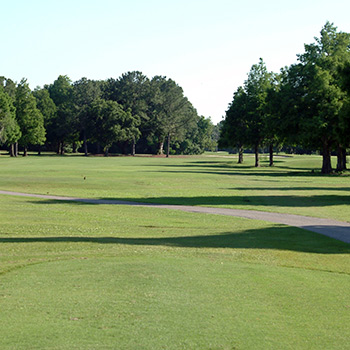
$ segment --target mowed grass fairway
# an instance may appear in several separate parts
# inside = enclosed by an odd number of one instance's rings
[[[209,156],[177,158],[123,157],[91,157],[87,158],[78,156],[64,157],[33,157],[13,159],[0,156],[1,163],[0,182],[0,189],[23,192],[92,198],[105,198],[173,204],[180,204],[248,209],[296,214],[337,219],[343,221],[350,221],[350,172],[342,176],[334,175],[324,176],[320,174],[321,156],[275,157],[275,167],[269,168],[267,159],[262,161],[262,167],[257,169],[253,166],[253,156],[245,156],[245,164],[239,165],[235,157],[213,157]],[[337,159],[333,159],[334,166]]]
[[[260,349],[349,349],[350,293],[350,245],[304,230],[265,222],[214,215],[198,214],[162,209],[64,202],[0,195],[0,349]],[[253,169],[250,157],[243,166],[236,165],[236,159],[221,157],[149,158],[35,157],[12,159],[0,155],[0,189],[32,193],[51,194],[92,198],[110,198],[140,201],[240,208],[293,213],[349,221],[350,178],[346,176],[323,176],[310,170],[320,167],[320,157],[280,157],[274,168]]]

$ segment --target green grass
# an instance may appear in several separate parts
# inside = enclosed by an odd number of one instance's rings
[[[301,229],[258,221],[214,215],[187,213],[162,209],[60,202],[0,195],[0,349],[244,349],[349,349],[350,285],[350,245]],[[311,158],[304,157],[288,158],[280,167],[257,169],[237,167],[230,158],[198,157],[162,159],[156,158],[122,158],[36,157],[16,159],[1,157],[0,189],[99,198],[121,198],[178,202],[182,198],[186,204],[195,198],[220,197],[216,191],[257,192],[256,197],[272,192],[266,188],[282,186],[278,181],[283,176],[283,192],[294,193],[290,188],[300,191],[298,196],[325,196],[331,192],[346,196],[348,177],[334,176],[323,177],[310,174]],[[315,207],[315,217],[320,208],[332,209],[333,205],[323,199],[323,204]],[[293,206],[275,205],[270,209],[283,210]],[[243,204],[215,203],[221,206],[237,207]],[[349,205],[338,205],[344,217]],[[269,209],[258,205],[247,206],[252,209]],[[203,199],[193,204],[206,205]],[[313,181],[308,188],[307,177]],[[271,173],[284,173],[274,177]]]
[[[267,167],[267,159],[262,159],[262,168],[254,169],[252,156],[245,156],[245,164],[241,165],[236,164],[236,158],[224,156],[214,157],[209,156],[199,157],[173,158],[128,157],[99,158],[69,157],[33,157],[13,159],[1,155],[0,189],[36,193],[77,196],[91,198],[112,198],[150,202],[250,209],[274,212],[289,213],[336,219],[344,221],[350,221],[350,185],[349,174],[323,176],[318,171],[321,161],[321,156],[308,156],[276,157],[274,168]]]

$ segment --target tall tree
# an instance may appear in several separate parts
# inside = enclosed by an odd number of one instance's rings
[[[337,28],[332,24],[327,22],[321,31],[320,38],[315,38],[315,43],[305,45],[305,53],[298,55],[299,65],[298,69],[299,73],[297,89],[303,91],[303,94],[299,95],[299,103],[303,104],[306,108],[302,110],[300,121],[300,128],[315,144],[321,146],[323,159],[322,166],[322,173],[328,174],[332,171],[331,158],[331,149],[338,147],[343,148],[342,141],[342,136],[339,131],[339,127],[341,118],[341,112],[346,102],[346,95],[341,86],[341,80],[339,76],[339,72],[346,63],[350,61],[350,35],[347,33],[337,32]]]
[[[217,143],[212,137],[214,126],[210,118],[206,118],[203,116],[197,116],[196,121],[192,127],[187,128],[185,136],[183,140],[175,143],[171,148],[176,151],[177,154],[202,154],[206,150],[210,150],[212,151],[216,149]]]
[[[244,85],[247,96],[247,131],[248,135],[247,139],[250,146],[254,147],[255,155],[255,166],[260,167],[259,158],[259,148],[268,137],[266,124],[268,123],[266,109],[268,90],[271,89],[274,77],[273,73],[267,71],[264,61],[260,58],[259,63],[252,66]]]
[[[13,103],[13,99],[6,93],[2,85],[0,83],[0,143],[12,146],[10,147],[10,156],[15,156],[14,148],[14,144],[19,140],[21,136],[21,132],[18,124],[16,120],[16,111]]]
[[[344,147],[341,151],[341,154],[338,153],[338,159],[337,170],[341,171],[347,169],[346,154],[346,148],[350,147],[350,62],[346,61],[344,66],[339,69],[341,86],[343,90],[346,94],[346,100],[342,109],[340,117],[340,126],[343,143]]]
[[[41,88],[37,87],[33,92],[33,94],[36,99],[37,108],[38,108],[43,116],[44,120],[44,125],[46,132],[46,138],[48,142],[52,141],[54,137],[54,132],[55,132],[53,128],[54,122],[57,116],[57,108],[55,104],[51,98],[49,93],[46,88]],[[40,148],[39,153],[40,155]]]
[[[140,134],[140,132],[147,133],[149,117],[148,114],[149,80],[145,75],[138,71],[124,73],[118,80],[110,79],[106,83],[104,91],[106,98],[117,102],[123,106],[124,110],[129,110],[136,120],[140,121],[139,127],[140,131],[139,133],[136,129],[134,133],[130,134],[130,141],[132,141],[132,154],[135,155],[135,150],[136,142]]]
[[[92,103],[97,99],[101,97],[101,88],[99,82],[88,79],[84,77],[83,78],[73,83],[73,101],[75,109],[75,118],[77,127],[80,133],[82,133],[84,148],[84,155],[87,156],[88,154],[88,144],[87,146],[88,139],[92,137],[92,131],[94,122],[90,117],[89,109]]]
[[[249,143],[248,132],[248,96],[243,87],[239,87],[235,93],[234,92],[233,100],[230,104],[226,114],[225,118],[222,123],[220,134],[219,145],[222,147],[230,147],[238,149],[238,162],[239,164],[243,163],[243,147]]]
[[[24,148],[24,156],[27,156],[28,145],[40,145],[44,144],[45,140],[45,135],[44,120],[43,116],[37,107],[35,98],[32,93],[26,80],[22,79],[18,85],[16,91],[16,98],[15,102],[16,110],[16,119],[19,125],[22,134],[19,142]]]
[[[266,141],[269,147],[269,166],[274,166],[274,160],[273,156],[274,150],[274,146],[283,144],[285,140],[281,132],[281,128],[282,122],[284,116],[280,114],[280,106],[279,95],[281,87],[281,83],[282,74],[273,74],[273,77],[271,87],[267,91],[265,110],[266,121],[265,122],[266,137]]]
[[[159,153],[163,153],[163,145],[166,138],[167,140],[167,157],[169,157],[171,140],[173,138],[178,138],[184,135],[186,128],[195,122],[197,113],[188,99],[184,96],[182,88],[172,80],[161,76],[155,76],[151,81],[151,87],[153,92],[152,107],[154,126],[160,142]]]
[[[106,157],[108,154],[109,150],[113,143],[118,142],[122,142],[130,139],[130,134],[134,132],[134,123],[135,119],[131,114],[130,110],[124,111],[121,105],[114,101],[108,100],[108,101],[101,99],[96,99],[91,105],[89,113],[91,114],[91,118],[95,119],[95,141],[100,143],[103,147]]]
[[[77,131],[74,118],[73,99],[73,89],[71,81],[68,76],[60,75],[54,82],[54,83],[44,88],[48,89],[51,98],[54,102],[57,108],[57,112],[56,116],[52,121],[52,126],[55,133],[54,137],[58,147],[57,153],[64,154],[64,145],[66,141],[72,140],[76,137]]]

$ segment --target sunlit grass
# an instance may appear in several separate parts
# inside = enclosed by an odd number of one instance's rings
[[[163,209],[62,202],[0,195],[0,349],[92,349],[343,349],[347,349],[350,333],[348,328],[350,277],[349,244],[296,228],[258,221],[215,215],[188,213]],[[253,169],[248,157],[246,165],[240,167],[230,158],[199,157],[177,158],[130,158],[35,157],[12,159],[1,156],[0,188],[6,190],[98,198],[120,198],[185,204],[242,207],[252,209],[301,212],[316,216],[346,217],[348,202],[341,204],[349,194],[348,178],[339,176],[321,176],[310,169],[320,161],[318,157],[291,157],[272,168]],[[311,208],[308,200],[315,200],[317,205]]]
[[[349,332],[345,321],[349,314],[348,293],[350,286],[349,245],[317,234],[293,228],[242,219],[146,208],[49,202],[35,199],[1,196],[0,241],[0,307],[1,349],[163,349],[233,349],[293,349],[346,348]]]
[[[13,159],[1,156],[0,189],[32,193],[51,194],[92,198],[112,198],[163,203],[227,207],[297,214],[349,221],[350,215],[350,183],[348,174],[323,176],[318,170],[321,160],[321,156],[276,156],[274,168],[268,167],[267,159],[262,158],[262,167],[257,169],[253,165],[253,156],[246,155],[244,164],[238,165],[235,157],[205,155],[201,157],[169,158],[133,157],[72,157],[33,157]]]

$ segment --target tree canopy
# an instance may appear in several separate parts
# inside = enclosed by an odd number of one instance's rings
[[[76,152],[79,148],[87,156],[90,150],[99,154],[101,147],[107,155],[111,149],[115,152],[128,153],[132,145],[130,153],[135,154],[136,146],[139,153],[157,153],[167,139],[168,143],[167,153],[200,153],[213,146],[210,142],[213,125],[210,119],[198,116],[196,110],[185,96],[181,87],[173,80],[160,76],[150,79],[138,71],[125,73],[117,79],[110,78],[104,81],[95,81],[84,77],[74,83],[67,75],[61,75],[52,83],[46,85],[42,88],[38,87],[31,91],[25,78],[19,84],[0,76],[1,99],[0,126],[0,143],[12,149],[18,142],[26,154],[28,147],[32,147],[39,151],[44,150],[54,150],[61,155],[66,151]]]
[[[348,33],[338,32],[336,27],[328,21],[320,32],[320,37],[315,39],[315,43],[305,44],[305,52],[296,56],[298,62],[282,69],[279,75],[268,72],[262,59],[257,64],[253,66],[243,87],[238,89],[227,111],[221,134],[220,144],[240,147],[245,146],[254,147],[256,154],[258,148],[267,143],[285,142],[291,144],[298,144],[311,149],[319,149],[323,156],[322,170],[323,174],[332,172],[331,157],[332,150],[338,152],[338,159],[337,170],[341,171],[346,168],[346,147],[350,147],[349,126],[349,81],[346,77],[349,71],[350,63],[350,37]],[[258,156],[256,163],[258,167]]]

